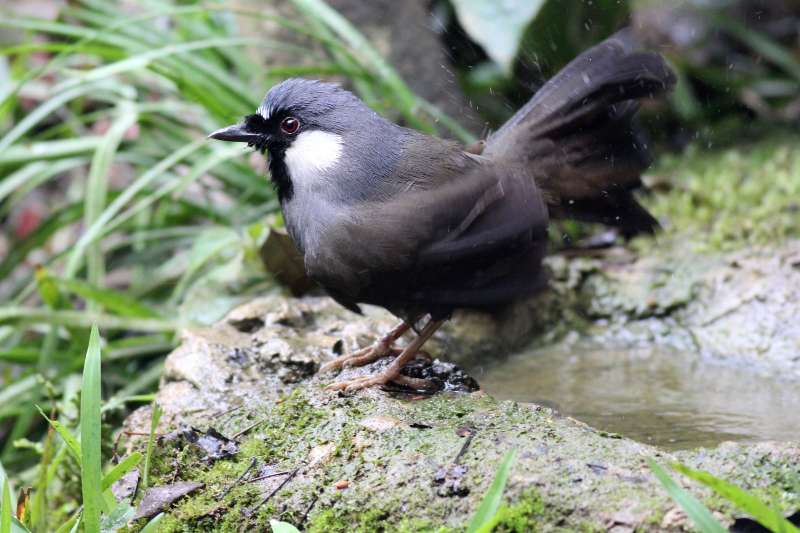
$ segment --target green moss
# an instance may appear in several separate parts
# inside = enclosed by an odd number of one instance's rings
[[[188,480],[203,483],[204,488],[176,503],[162,523],[160,530],[170,532],[220,531],[221,532],[241,531],[243,513],[264,496],[256,484],[234,483],[249,465],[253,458],[257,458],[260,464],[275,464],[288,469],[296,467],[315,443],[312,432],[322,421],[322,413],[309,403],[301,389],[295,389],[266,414],[255,410],[248,419],[240,421],[242,429],[262,417],[263,421],[253,428],[250,435],[241,441],[239,452],[233,457],[208,463],[200,449],[180,439],[156,448],[151,469],[153,485],[163,485],[182,480]],[[276,511],[270,503],[258,509],[250,524],[257,530],[265,530],[270,518],[276,518]],[[143,526],[142,522],[133,531]],[[227,491],[223,499],[219,496]]]
[[[409,518],[396,523],[389,512],[377,509],[365,510],[345,511],[335,508],[328,508],[313,515],[306,528],[307,533],[338,533],[388,531],[400,533],[427,532],[446,533],[448,529],[431,523],[425,520],[418,520]]]
[[[538,492],[534,489],[529,489],[522,493],[518,502],[514,504],[502,506],[498,513],[499,516],[494,531],[503,532],[523,533],[529,531],[536,530],[540,522],[541,518],[545,513],[545,505]]]
[[[549,508],[536,488],[529,488],[523,491],[515,503],[501,506],[498,512],[495,525],[492,531],[496,533],[525,533],[531,531],[538,531],[562,523],[565,518],[562,510]],[[571,524],[570,531],[602,531],[602,529],[594,528],[588,524]]]
[[[783,136],[746,147],[713,151],[707,147],[692,145],[681,154],[664,157],[647,173],[672,188],[666,193],[657,192],[643,199],[647,207],[661,220],[665,222],[667,235],[689,235],[697,247],[712,249],[734,249],[749,244],[773,244],[789,237],[800,235],[800,138]],[[652,245],[652,239],[640,239],[640,246]]]

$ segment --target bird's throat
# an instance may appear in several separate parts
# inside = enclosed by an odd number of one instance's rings
[[[286,150],[284,157],[284,163],[294,188],[312,189],[324,182],[327,175],[337,164],[341,159],[343,148],[342,137],[338,134],[317,130],[301,132]]]

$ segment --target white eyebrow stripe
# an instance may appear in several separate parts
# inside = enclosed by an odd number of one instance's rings
[[[271,107],[267,107],[267,106],[262,105],[257,109],[257,113],[262,116],[265,120],[269,120],[271,113],[272,115],[272,111]]]

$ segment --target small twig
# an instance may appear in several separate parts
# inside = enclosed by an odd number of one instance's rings
[[[125,435],[132,436],[148,436],[148,438],[150,434],[151,433],[147,432],[123,431],[121,432],[125,434]],[[163,435],[158,432],[154,433],[154,437],[159,438]]]
[[[274,496],[279,491],[292,479],[293,479],[302,467],[303,466],[299,466],[292,471],[280,484],[263,499],[257,504],[253,507],[245,511],[246,516],[252,516],[257,510]]]
[[[309,514],[319,499],[320,498],[320,494],[315,494],[311,502],[305,511],[301,519],[298,524],[298,526],[302,526],[307,520]]]
[[[225,498],[232,489],[233,488],[240,483],[249,472],[256,464],[258,458],[253,457],[250,463],[237,479],[218,496],[219,500]]]
[[[454,460],[454,464],[459,464],[462,458],[471,444],[472,440],[476,433],[476,430],[473,428],[468,428],[468,433],[466,439],[460,450],[456,456]]]
[[[230,440],[235,440],[239,437],[246,433],[258,425],[266,421],[267,421],[267,417],[257,421],[248,426],[232,436]]]
[[[232,418],[232,414],[237,411],[243,408],[243,405],[240,405],[229,409],[217,415],[218,418],[227,417],[223,420],[221,420],[220,425],[223,426]]]
[[[263,475],[253,478],[248,479],[244,482],[251,483],[262,480],[283,475],[291,474],[291,471],[285,471]]]
[[[116,436],[113,442],[112,451],[112,460],[116,462],[118,462],[119,457],[118,452],[118,446],[123,434],[123,432],[119,432]]]
[[[761,296],[760,294],[755,294],[739,300],[736,304],[721,312],[707,319],[700,323],[700,327],[706,327],[721,319],[726,317],[738,311],[743,305],[747,304]]]

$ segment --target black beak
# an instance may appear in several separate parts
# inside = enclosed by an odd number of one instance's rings
[[[248,131],[246,126],[241,124],[237,124],[217,130],[208,135],[208,138],[226,141],[252,143],[256,143],[264,137],[260,134]]]

